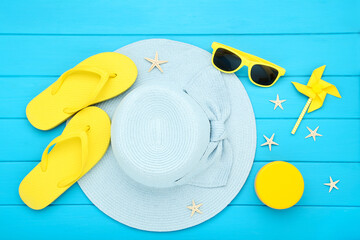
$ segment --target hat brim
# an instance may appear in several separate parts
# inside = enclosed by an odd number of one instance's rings
[[[159,189],[150,188],[140,184],[131,179],[123,172],[115,158],[110,146],[103,158],[91,171],[78,181],[81,188],[93,204],[110,217],[124,224],[134,228],[150,231],[173,231],[188,228],[199,224],[211,218],[223,210],[235,197],[239,192],[246,180],[253,164],[256,146],[256,130],[254,113],[246,91],[237,77],[233,74],[222,74],[227,85],[231,104],[231,114],[226,123],[227,135],[233,150],[233,166],[226,186],[215,188],[205,188],[188,185],[179,186],[171,188]],[[108,113],[111,118],[119,103],[128,92],[140,85],[150,80],[163,81],[170,81],[180,88],[198,72],[211,64],[211,54],[206,51],[195,46],[175,41],[163,39],[151,39],[136,42],[121,48],[116,51],[129,57],[134,61],[138,69],[138,77],[134,85],[125,93],[115,98],[97,105]],[[150,64],[143,57],[153,58],[157,50],[160,60],[167,60],[168,63],[161,65],[164,72],[162,73],[156,68],[149,72]],[[204,204],[199,208],[203,214],[195,213],[191,218],[191,211],[186,207],[192,205],[192,199],[197,204]]]

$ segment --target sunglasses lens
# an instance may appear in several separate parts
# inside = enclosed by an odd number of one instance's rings
[[[238,68],[241,64],[242,60],[236,55],[230,51],[227,50],[222,48],[218,48],[220,49],[217,49],[213,57],[213,61],[214,65],[218,67],[220,69],[228,72],[233,71]]]
[[[277,70],[273,68],[268,66],[262,65],[256,64],[258,65],[254,65],[251,70],[251,79],[256,83],[260,85],[267,86],[271,85],[276,79],[278,75],[278,71]]]

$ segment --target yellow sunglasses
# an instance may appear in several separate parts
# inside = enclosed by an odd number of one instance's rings
[[[254,84],[261,87],[270,87],[275,84],[279,77],[284,75],[286,71],[285,69],[279,66],[260,58],[255,56],[217,42],[213,42],[212,45],[213,50],[212,59],[212,63],[214,67],[223,72],[228,73],[233,73],[237,71],[244,66],[244,65],[248,67],[248,74],[251,81]]]

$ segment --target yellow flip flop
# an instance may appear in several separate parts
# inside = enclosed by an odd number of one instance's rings
[[[29,103],[26,109],[26,114],[28,119],[33,126],[41,130],[48,130],[55,127],[63,122],[75,113],[83,108],[96,103],[107,100],[116,96],[127,90],[135,81],[137,76],[137,69],[135,63],[128,57],[119,53],[113,52],[105,52],[90,57],[86,59],[73,68],[61,75],[60,78],[37,96]]]
[[[24,203],[31,208],[37,210],[43,209],[56,199],[72,185],[85,174],[100,160],[107,150],[110,140],[110,120],[107,114],[99,108],[95,107],[89,107],[80,111],[69,121],[62,134],[54,139],[47,147],[44,152],[40,163],[24,178],[19,187],[19,194]],[[48,151],[52,147],[51,152]]]

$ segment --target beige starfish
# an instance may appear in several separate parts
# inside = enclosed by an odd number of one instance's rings
[[[271,147],[272,143],[274,145],[279,145],[279,144],[273,141],[273,139],[275,134],[274,132],[270,139],[268,138],[264,135],[263,135],[266,140],[266,143],[264,143],[260,146],[263,146],[268,145],[269,146],[269,150],[271,151]]]
[[[340,181],[338,180],[334,182],[333,181],[330,175],[330,183],[324,183],[324,185],[326,185],[330,187],[329,192],[331,192],[333,188],[337,189],[338,191],[338,187],[335,185]]]
[[[149,72],[155,67],[156,67],[162,72],[163,72],[162,67],[161,69],[160,64],[163,64],[169,62],[167,61],[162,61],[158,60],[158,53],[157,51],[154,59],[152,59],[145,57],[146,60],[152,63],[152,64],[148,72]]]
[[[286,101],[287,100],[281,100],[280,101],[279,96],[277,93],[277,97],[276,100],[268,100],[271,102],[275,104],[274,109],[274,110],[279,106],[283,111],[283,108],[281,104],[282,103]]]
[[[313,138],[315,142],[316,140],[316,136],[323,136],[321,134],[317,133],[317,131],[319,127],[319,125],[314,131],[312,130],[308,127],[307,128],[310,132],[310,134],[304,138],[314,137]]]
[[[187,206],[188,209],[192,210],[191,217],[193,216],[195,212],[202,214],[202,213],[198,208],[202,206],[203,205],[202,203],[197,205],[196,206],[194,200],[192,200],[192,206]]]

